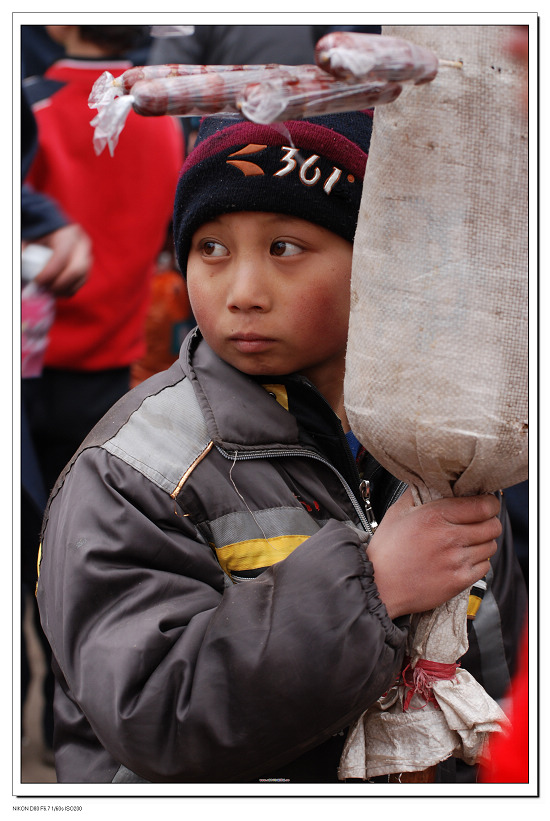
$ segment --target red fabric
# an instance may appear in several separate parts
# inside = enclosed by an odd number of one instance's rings
[[[499,734],[493,738],[489,748],[489,760],[480,769],[480,780],[485,783],[529,783],[528,767],[528,641],[527,630],[525,630],[518,669],[513,681],[510,693],[511,706],[508,716],[512,725],[510,733]]]
[[[52,329],[45,364],[53,367],[82,370],[96,370],[129,365],[145,354],[144,324],[150,298],[151,280],[157,256],[165,241],[167,228],[172,214],[175,189],[183,159],[183,138],[179,123],[171,117],[144,118],[131,111],[112,158],[107,150],[97,157],[93,147],[93,129],[90,123],[97,111],[88,107],[88,97],[95,81],[105,69],[116,77],[130,65],[126,62],[62,60],[52,66],[45,76],[68,84],[33,107],[39,130],[39,147],[28,181],[37,189],[54,197],[69,217],[83,227],[92,238],[94,262],[87,282],[74,297],[58,300],[56,320]]]
[[[426,700],[424,706],[429,702],[433,702],[439,708],[437,700],[433,692],[433,683],[442,680],[450,680],[456,677],[456,672],[459,664],[455,663],[451,664],[446,664],[425,659],[420,658],[413,669],[408,663],[402,673],[402,677],[403,683],[407,691],[403,706],[403,711],[406,712],[409,708],[412,697],[416,693]]]

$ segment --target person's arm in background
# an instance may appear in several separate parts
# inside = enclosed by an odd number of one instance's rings
[[[52,199],[34,190],[25,183],[36,149],[37,141],[37,132],[36,123],[23,88],[21,88],[21,170],[22,178],[21,201],[21,234],[22,248],[31,241],[49,247],[53,254],[36,280],[37,284],[48,289],[56,296],[71,296],[85,283],[91,263],[91,242],[88,236],[79,225],[72,223]]]

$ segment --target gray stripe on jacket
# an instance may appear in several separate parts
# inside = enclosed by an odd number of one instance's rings
[[[147,398],[112,438],[101,446],[137,470],[160,488],[170,493],[174,492],[183,476],[208,445],[210,440],[204,419],[189,378],[184,379]],[[181,413],[183,406],[186,414]]]

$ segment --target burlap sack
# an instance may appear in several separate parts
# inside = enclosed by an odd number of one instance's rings
[[[354,433],[386,468],[412,486],[417,504],[440,497],[499,490],[527,478],[528,360],[527,126],[520,110],[521,71],[506,53],[509,26],[387,26],[382,34],[401,37],[433,50],[443,60],[463,60],[463,67],[441,69],[433,82],[420,86],[407,86],[394,104],[377,108],[354,250],[351,313],[345,392],[347,414]],[[404,688],[397,688],[393,703],[382,700],[364,715],[351,730],[341,762],[340,778],[356,778],[423,769],[454,754],[472,764],[479,758],[489,734],[500,730],[505,715],[472,677],[461,670],[453,680],[433,684],[437,702],[403,712]],[[443,663],[460,658],[466,648],[466,592],[441,608],[418,617],[409,649],[413,667],[420,657]]]
[[[463,60],[463,69],[442,68],[434,81],[422,86],[407,85],[395,103],[377,108],[354,252],[351,313],[345,389],[346,408],[352,429],[378,460],[399,477],[417,487],[425,499],[504,488],[526,478],[528,405],[527,376],[527,266],[528,262],[527,125],[519,109],[521,70],[506,53],[505,45],[511,29],[505,26],[388,26],[382,34],[400,36],[433,50],[440,58]]]

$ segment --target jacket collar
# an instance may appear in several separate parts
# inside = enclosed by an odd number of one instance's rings
[[[207,344],[197,328],[187,336],[180,351],[180,365],[192,384],[210,436],[215,445],[228,452],[256,454],[260,451],[293,451],[306,449],[321,454],[336,466],[354,490],[358,488],[359,476],[338,419],[328,404],[310,382],[298,374],[281,377],[281,392],[278,397],[271,383],[275,381],[272,377],[266,378],[266,386],[260,380],[247,376],[220,359]],[[284,408],[280,395],[288,390],[290,412]]]
[[[180,365],[192,384],[210,435],[215,444],[226,450],[253,451],[259,448],[279,450],[300,447],[298,424],[294,416],[286,411],[274,395],[259,382],[237,370],[217,356],[203,339],[200,330],[196,329],[185,339],[180,352]]]

